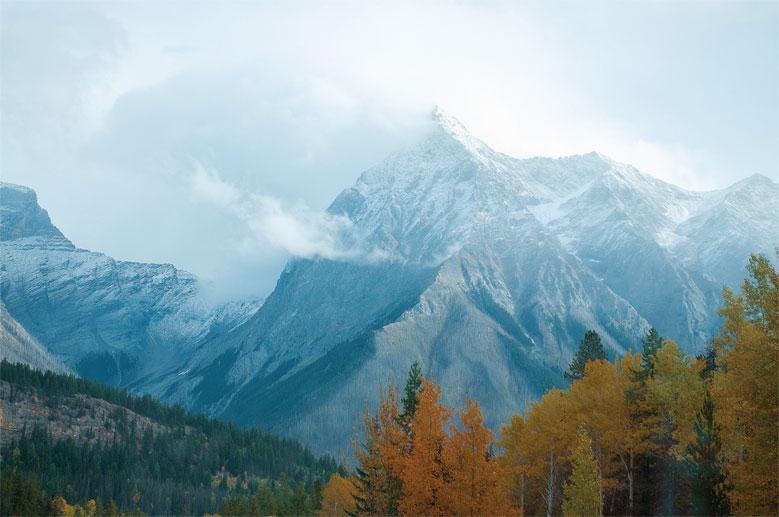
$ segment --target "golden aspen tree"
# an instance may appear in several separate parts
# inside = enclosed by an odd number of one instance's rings
[[[525,499],[525,503],[528,513],[543,513],[550,515],[559,513],[560,489],[570,450],[570,444],[575,441],[576,431],[573,422],[568,418],[569,410],[568,393],[555,388],[547,392],[539,401],[532,404],[524,419],[514,419],[504,430],[504,445],[509,436],[515,437],[516,441],[511,447],[517,454],[511,460],[513,471],[520,481],[533,488],[532,492],[526,487],[526,493],[541,496],[537,499]],[[519,424],[521,429],[513,428]]]
[[[333,473],[328,482],[322,490],[322,500],[317,515],[325,517],[328,516],[346,516],[354,514],[356,510],[356,503],[354,495],[354,485],[352,481],[342,476],[338,473]]]
[[[60,495],[56,495],[51,499],[50,506],[55,516],[62,517],[76,517],[86,515],[85,509],[78,505],[71,505]]]
[[[509,502],[505,488],[503,468],[491,452],[493,437],[492,431],[484,426],[484,419],[479,404],[467,399],[466,409],[460,412],[462,430],[456,426],[451,426],[452,436],[443,447],[443,457],[448,477],[439,499],[445,514],[466,516],[487,515],[507,515],[514,513]]]
[[[639,364],[640,356],[636,354],[628,354],[617,364],[604,360],[592,361],[587,364],[584,377],[579,381],[574,382],[569,393],[569,417],[578,428],[584,428],[591,438],[597,463],[601,501],[606,501],[606,492],[617,488],[623,479],[628,488],[628,508],[633,508],[633,494],[636,456],[646,451],[651,447],[650,430],[640,418],[632,411],[628,396],[633,380],[633,370]]]
[[[572,473],[570,479],[564,486],[563,514],[567,516],[595,516],[602,515],[602,502],[597,469],[597,464],[592,447],[592,441],[585,428],[580,428],[577,437],[577,442],[572,457]]]
[[[570,417],[578,429],[585,429],[592,441],[596,460],[600,501],[604,501],[603,492],[617,485],[617,480],[611,476],[622,470],[620,466],[612,464],[620,453],[626,437],[621,434],[626,426],[628,414],[624,396],[627,386],[623,377],[618,374],[616,365],[605,360],[587,362],[584,378],[572,384],[569,394]]]
[[[747,269],[749,273],[742,286],[742,294],[737,296],[726,289],[724,293],[725,305],[720,311],[725,320],[721,333],[715,341],[718,354],[718,370],[712,375],[712,393],[715,405],[715,418],[722,427],[722,442],[727,464],[727,481],[731,488],[729,497],[733,513],[744,515],[776,515],[779,510],[779,389],[779,277],[767,257],[752,255]]]
[[[503,454],[498,457],[505,474],[504,482],[509,497],[518,508],[520,514],[525,515],[525,503],[528,493],[530,482],[525,468],[528,460],[522,445],[522,438],[526,425],[524,417],[520,415],[513,415],[509,423],[501,426],[500,435],[497,445],[503,450]]]
[[[410,425],[412,435],[408,453],[403,456],[401,473],[402,485],[402,496],[399,507],[402,514],[409,515],[444,515],[440,504],[440,497],[443,490],[447,474],[443,460],[442,453],[448,439],[445,427],[451,416],[451,410],[440,402],[442,389],[430,379],[423,379],[421,391],[418,396],[417,406]]]

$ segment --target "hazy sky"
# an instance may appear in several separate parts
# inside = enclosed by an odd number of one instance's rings
[[[691,190],[719,188],[757,172],[779,179],[778,2],[574,2],[444,3],[136,2],[132,3],[18,2],[3,0],[1,7],[1,64],[0,171],[3,180],[33,186],[57,226],[79,246],[130,260],[170,262],[216,282],[225,293],[267,293],[289,254],[336,253],[323,236],[347,222],[322,216],[321,210],[365,169],[390,152],[415,140],[425,129],[425,114],[438,103],[494,148],[517,156],[574,154],[596,150]]]

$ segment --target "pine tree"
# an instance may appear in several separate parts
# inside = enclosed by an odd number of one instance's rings
[[[725,489],[725,476],[721,449],[720,430],[714,419],[714,404],[710,392],[706,391],[702,408],[698,413],[695,425],[696,441],[688,446],[685,461],[686,472],[690,491],[690,513],[694,515],[704,515],[718,516],[730,514],[730,509]]]
[[[416,361],[410,367],[407,379],[402,400],[401,399],[402,410],[400,417],[401,424],[408,433],[408,427],[415,413],[418,402],[418,396],[422,386],[422,380],[421,369]]]
[[[664,340],[659,334],[656,329],[652,327],[642,341],[641,345],[642,349],[641,362],[642,371],[641,369],[642,376],[647,377],[652,377],[654,374],[654,360],[658,351],[663,347]]]
[[[602,514],[602,503],[598,478],[598,471],[597,462],[592,449],[592,441],[589,435],[584,429],[580,427],[576,446],[573,452],[572,461],[572,472],[570,480],[564,485],[564,494],[563,511],[564,515],[577,516],[596,516]]]
[[[704,353],[695,357],[704,364],[701,374],[702,378],[706,379],[710,379],[711,375],[718,369],[717,362],[717,352],[716,347],[712,345],[708,345]]]
[[[588,330],[580,344],[576,355],[569,367],[569,371],[565,373],[565,377],[571,380],[575,380],[583,378],[585,371],[585,367],[587,362],[600,359],[606,359],[606,354],[599,335],[593,330]]]

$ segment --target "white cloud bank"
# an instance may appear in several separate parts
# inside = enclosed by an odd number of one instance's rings
[[[238,291],[269,292],[288,254],[342,257],[354,254],[337,237],[348,224],[320,212],[364,170],[395,149],[416,140],[430,106],[442,105],[491,146],[516,156],[577,154],[594,150],[690,189],[722,187],[754,172],[777,176],[777,42],[779,5],[774,2],[671,3],[667,2],[321,3],[186,2],[138,3],[0,2],[1,68],[0,162],[3,179],[34,187],[55,222],[77,244],[125,259],[171,262]],[[224,209],[237,204],[244,212]]]

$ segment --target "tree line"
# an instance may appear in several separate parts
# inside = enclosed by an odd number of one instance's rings
[[[24,396],[31,390],[46,405],[59,407],[62,412],[69,405],[84,404],[81,394],[103,399],[151,418],[167,427],[164,432],[137,429],[132,419],[111,417],[103,423],[114,428],[113,439],[98,440],[88,428],[78,441],[71,437],[55,439],[45,427],[25,429],[21,437],[0,449],[2,461],[2,491],[0,495],[0,515],[68,514],[111,515],[121,513],[145,513],[155,515],[190,515],[216,512],[226,502],[240,495],[258,493],[266,486],[277,514],[311,513],[317,508],[322,484],[340,466],[330,457],[317,457],[299,443],[256,429],[242,429],[232,424],[186,413],[181,407],[169,407],[149,397],[135,397],[121,390],[71,376],[38,371],[24,365],[1,361],[0,378],[13,386],[12,398]]]
[[[567,389],[551,389],[522,415],[516,415],[501,428],[499,440],[484,425],[479,403],[469,400],[459,412],[441,403],[442,388],[413,365],[402,395],[392,385],[385,389],[376,412],[364,416],[364,438],[359,442],[353,472],[333,474],[322,492],[320,515],[681,515],[776,515],[779,511],[779,389],[779,277],[766,256],[751,256],[740,295],[724,290],[723,329],[701,356],[690,356],[652,328],[643,339],[638,350],[609,360],[596,332],[588,330],[566,375],[572,382]]]

